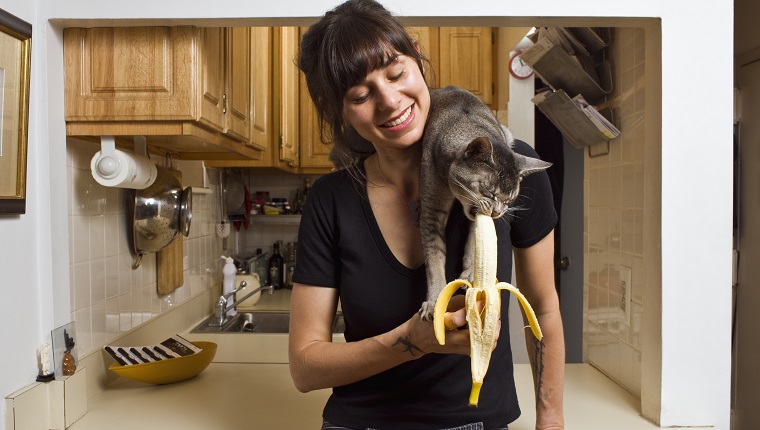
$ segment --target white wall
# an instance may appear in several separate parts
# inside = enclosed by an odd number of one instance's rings
[[[654,327],[652,335],[662,338],[662,380],[658,390],[663,404],[658,417],[662,425],[713,425],[724,430],[729,428],[730,357],[731,203],[732,80],[715,82],[711,69],[703,67],[704,52],[709,52],[716,63],[732,61],[732,7],[723,0],[704,0],[697,9],[690,2],[650,0],[611,2],[597,0],[526,2],[431,0],[412,2],[396,0],[383,2],[394,11],[413,17],[450,17],[464,16],[487,17],[471,21],[480,25],[506,26],[549,24],[552,17],[614,17],[603,21],[576,18],[574,25],[622,25],[628,17],[659,17],[662,21],[662,207],[660,248],[662,252],[662,328]],[[87,0],[0,0],[0,6],[35,24],[31,115],[28,214],[19,218],[0,219],[0,236],[3,240],[0,259],[3,287],[0,291],[0,310],[6,323],[0,330],[4,353],[0,359],[0,389],[5,394],[32,381],[36,372],[34,352],[51,328],[66,322],[70,311],[69,296],[66,203],[66,159],[63,120],[63,79],[60,31],[54,25],[83,25],[110,18],[124,18],[126,23],[139,23],[141,18],[181,18],[171,23],[185,23],[182,18],[271,17],[277,18],[318,16],[338,2],[325,0],[265,2],[234,1],[204,2],[135,0],[128,2],[94,2]],[[285,24],[289,21],[240,19],[233,23]],[[648,118],[648,124],[656,128],[658,118]],[[426,24],[437,21],[420,19],[413,23]],[[52,27],[45,24],[49,18],[57,19]],[[547,17],[539,19],[525,19],[509,17]],[[466,24],[455,19],[446,24]],[[111,25],[120,21],[99,21]],[[702,91],[709,81],[710,91]]]
[[[33,25],[31,103],[30,101],[26,214],[21,216],[0,216],[0,342],[3,351],[0,355],[0,393],[5,395],[33,381],[37,373],[36,351],[40,343],[49,337],[50,318],[53,287],[51,280],[50,258],[51,252],[50,199],[46,129],[37,126],[44,122],[41,100],[45,100],[43,83],[46,75],[44,64],[44,34],[38,22],[38,0],[0,0],[0,8]],[[60,274],[67,277],[67,269]],[[0,429],[5,421],[0,419]],[[3,401],[3,417],[6,408]],[[58,179],[65,181],[65,176]]]

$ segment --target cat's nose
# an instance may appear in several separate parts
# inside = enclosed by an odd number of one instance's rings
[[[495,219],[499,218],[507,212],[508,206],[504,204],[498,203],[494,206],[491,216],[494,220]]]

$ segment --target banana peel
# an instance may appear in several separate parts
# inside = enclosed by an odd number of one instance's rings
[[[505,282],[498,282],[496,277],[497,255],[497,238],[493,219],[488,215],[477,214],[475,221],[475,237],[473,279],[471,284],[468,280],[458,279],[451,282],[441,291],[436,302],[433,319],[435,336],[441,346],[445,344],[445,314],[450,300],[454,293],[462,287],[466,287],[465,300],[467,321],[470,334],[472,387],[469,399],[469,406],[477,406],[481,387],[488,368],[498,326],[501,304],[500,290],[508,290],[516,296],[526,315],[533,335],[540,341],[543,336],[536,315],[526,298],[517,288]]]

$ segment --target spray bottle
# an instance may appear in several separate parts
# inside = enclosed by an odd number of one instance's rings
[[[223,294],[225,295],[235,290],[235,277],[237,273],[237,269],[235,265],[232,257],[221,256],[226,262],[224,266],[222,271],[223,277]],[[235,309],[232,309],[227,312],[227,316],[234,316],[236,313]],[[227,302],[236,300],[234,297],[230,297]]]

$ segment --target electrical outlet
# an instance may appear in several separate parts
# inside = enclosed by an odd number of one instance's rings
[[[625,266],[619,266],[618,273],[619,273],[620,289],[621,298],[620,307],[624,314],[623,324],[630,326],[631,317],[632,289],[632,268]]]

